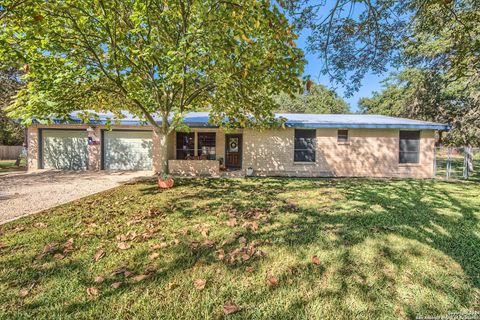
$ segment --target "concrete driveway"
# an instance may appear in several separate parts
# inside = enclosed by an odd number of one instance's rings
[[[27,215],[38,212],[102,191],[112,188],[133,180],[153,175],[151,171],[123,172],[112,172],[104,171],[92,172],[86,171],[82,172],[60,171],[43,171],[39,172],[29,173],[24,172],[7,174],[0,176],[0,224]]]

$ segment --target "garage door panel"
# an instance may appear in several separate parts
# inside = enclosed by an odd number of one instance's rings
[[[88,140],[86,131],[48,130],[42,130],[42,158],[43,168],[48,169],[79,170],[86,170],[88,165]]]
[[[106,131],[104,134],[104,168],[108,170],[152,170],[152,152],[153,144],[151,131]]]

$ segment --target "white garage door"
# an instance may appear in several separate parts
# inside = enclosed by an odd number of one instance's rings
[[[103,139],[104,139],[104,169],[111,170],[152,170],[152,131],[105,131]]]
[[[74,131],[76,130],[42,130],[42,160],[42,167],[46,169],[82,170],[86,170],[88,163],[88,140],[86,130]]]

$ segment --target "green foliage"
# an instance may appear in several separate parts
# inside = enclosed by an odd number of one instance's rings
[[[22,86],[22,84],[19,78],[19,73],[17,69],[13,68],[0,68],[0,145],[21,145],[24,141],[24,127],[9,117],[5,109],[11,102],[12,98]]]
[[[465,79],[451,80],[440,72],[429,69],[408,69],[384,81],[384,90],[380,92],[375,92],[371,98],[362,98],[359,102],[359,107],[363,113],[380,114],[442,122],[451,124],[452,128],[445,137],[444,142],[459,146],[480,146],[480,106],[478,86],[465,83]]]
[[[304,93],[297,93],[292,96],[286,93],[281,93],[273,98],[278,106],[276,112],[295,113],[313,113],[336,114],[347,113],[349,112],[349,108],[346,102],[333,91],[320,84],[313,84],[309,91],[305,91]]]
[[[480,1],[472,0],[449,0],[431,1],[417,0],[395,1],[387,0],[371,1],[335,0],[324,15],[326,3],[314,4],[301,0],[287,0],[285,6],[295,18],[298,26],[312,28],[312,33],[308,40],[309,50],[320,55],[325,62],[323,71],[330,76],[332,80],[344,84],[349,92],[357,90],[366,72],[383,73],[392,65],[403,71],[393,79],[387,80],[385,90],[376,94],[370,99],[363,99],[360,104],[363,111],[446,122],[454,129],[448,134],[447,141],[453,144],[476,145],[480,143],[480,25]]]
[[[282,91],[290,92],[300,85],[298,78],[304,66],[303,52],[295,46],[296,36],[284,15],[267,1],[246,0],[237,3],[212,0],[193,1],[155,0],[150,1],[130,0],[119,1],[107,0],[73,0],[51,1],[36,0],[18,3],[18,0],[5,0],[2,5],[3,9],[0,32],[0,59],[15,63],[22,60],[28,65],[27,86],[18,94],[12,114],[26,119],[65,116],[73,110],[92,110],[117,112],[127,110],[152,124],[160,133],[169,133],[180,123],[185,112],[210,107],[213,122],[219,123],[227,117],[235,120],[238,125],[263,125],[271,122],[274,105],[270,97]],[[153,114],[162,117],[162,125],[158,125],[153,119]]]
[[[365,74],[369,73],[382,74],[392,65],[399,67],[412,67],[417,66],[430,67],[445,60],[448,64],[442,63],[446,72],[457,77],[471,78],[473,73],[478,75],[480,64],[480,37],[480,2],[476,0],[441,0],[437,1],[409,0],[402,1],[382,0],[375,1],[365,0],[339,0],[320,2],[313,2],[306,0],[286,0],[281,2],[286,10],[294,17],[297,27],[311,29],[311,34],[308,39],[308,50],[320,56],[324,61],[324,73],[329,75],[332,80],[344,84],[350,92],[358,89]]]
[[[125,109],[152,122],[151,115],[158,114],[165,119],[174,114],[173,124],[178,123],[185,112],[210,105],[215,119],[231,116],[245,122],[249,113],[260,119],[267,118],[271,109],[271,100],[267,96],[281,90],[290,91],[299,82],[296,77],[302,70],[303,63],[302,52],[292,45],[297,36],[292,32],[287,20],[279,11],[262,1],[247,1],[238,4],[214,1],[120,1],[66,0],[53,2],[31,1],[19,6],[3,18],[4,27],[0,39],[9,46],[2,46],[1,56],[13,58],[20,52],[28,65],[27,88],[20,93],[17,100],[18,112],[29,119],[35,116],[66,115],[70,110],[87,108],[114,111]]]

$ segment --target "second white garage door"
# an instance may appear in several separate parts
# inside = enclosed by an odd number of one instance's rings
[[[153,144],[152,139],[152,131],[105,131],[103,137],[104,141],[103,146],[104,148],[103,153],[104,169],[109,170],[152,170],[152,148]]]

